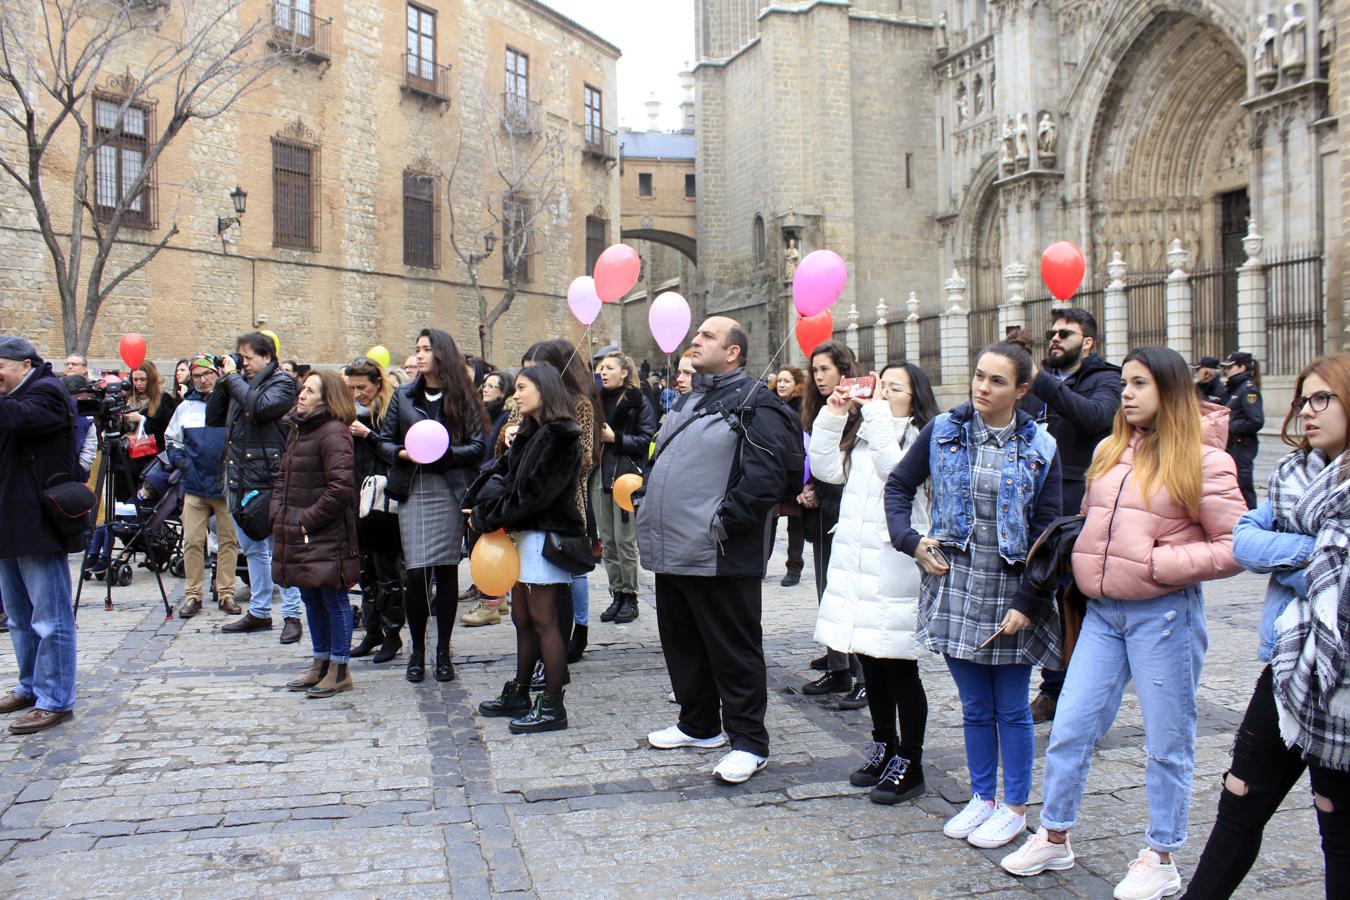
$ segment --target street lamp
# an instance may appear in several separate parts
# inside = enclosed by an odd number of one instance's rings
[[[497,239],[495,235],[489,232],[483,236],[484,247],[485,249],[483,253],[473,253],[469,255],[469,261],[471,266],[476,266],[491,255],[495,247]]]
[[[218,217],[217,223],[218,233],[221,237],[223,249],[225,245],[224,233],[230,228],[241,223],[242,217],[246,210],[247,192],[238,185],[229,195],[236,215],[231,217]]]

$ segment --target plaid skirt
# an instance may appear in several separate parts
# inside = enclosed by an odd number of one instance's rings
[[[464,492],[453,489],[444,474],[426,472],[420,469],[414,475],[408,500],[400,504],[398,519],[405,563],[407,569],[444,565],[456,565],[462,560],[465,523],[462,508]]]

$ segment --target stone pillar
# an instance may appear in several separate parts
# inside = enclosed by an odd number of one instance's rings
[[[1128,342],[1129,315],[1125,279],[1127,267],[1120,252],[1116,250],[1107,266],[1109,281],[1104,290],[1104,322],[1099,323],[1102,327],[1101,337],[1104,345],[1099,351],[1110,362],[1120,365],[1129,348]]]
[[[889,356],[889,341],[887,317],[888,309],[883,298],[879,298],[875,310],[875,323],[873,333],[873,358],[874,368],[879,371],[887,363]]]
[[[1256,218],[1251,218],[1243,245],[1247,257],[1245,262],[1238,270],[1237,286],[1238,298],[1238,349],[1252,354],[1261,366],[1268,366],[1267,304],[1268,300],[1264,266],[1260,257],[1264,240],[1258,229]]]
[[[859,353],[858,326],[859,314],[857,308],[856,303],[851,303],[847,315],[848,324],[846,328],[845,340],[847,346],[852,350],[855,356]]]
[[[1015,261],[1005,266],[1002,273],[1005,291],[1005,299],[999,308],[999,329],[995,339],[1001,339],[1010,327],[1025,325],[1023,308],[1026,283],[1028,278],[1028,267]]]
[[[915,292],[911,291],[906,304],[908,312],[905,322],[905,353],[907,361],[918,364],[921,358],[922,350],[920,339],[920,328],[919,301]]]
[[[969,311],[964,305],[967,286],[966,280],[954,269],[951,276],[944,284],[949,306],[941,315],[941,363],[942,385],[960,385],[968,381],[970,376],[970,354]]]
[[[1180,354],[1189,364],[1192,360],[1193,334],[1192,321],[1194,308],[1192,288],[1186,268],[1189,256],[1179,239],[1173,239],[1166,255],[1167,264],[1171,270],[1168,276],[1165,291],[1166,313],[1166,345]]]

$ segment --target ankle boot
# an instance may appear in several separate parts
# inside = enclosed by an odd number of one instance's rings
[[[568,725],[567,714],[563,703],[565,691],[554,694],[545,691],[536,695],[533,707],[527,714],[510,722],[509,729],[511,733],[522,734],[566,729]]]
[[[497,698],[481,702],[478,707],[481,714],[485,716],[495,717],[516,716],[531,709],[531,700],[528,687],[513,679],[506,682],[501,693]]]
[[[384,631],[383,642],[379,650],[372,658],[372,663],[381,664],[391,661],[402,647],[402,643],[398,629],[389,629]]]
[[[625,624],[630,623],[638,617],[639,613],[638,603],[636,594],[632,593],[625,593],[618,596],[621,598],[621,604],[615,615],[613,620],[615,624]]]
[[[588,626],[575,623],[571,639],[568,644],[566,658],[568,663],[575,663],[581,660],[588,643]]]
[[[436,681],[441,682],[449,682],[454,680],[455,674],[451,659],[451,656],[448,649],[443,651],[438,648],[436,654],[435,668],[434,672]]]
[[[405,674],[406,680],[412,683],[419,683],[423,681],[425,674],[424,652],[422,647],[414,646],[411,651]]]
[[[347,664],[332,665],[321,681],[307,690],[306,694],[307,698],[326,698],[352,689],[353,685]]]
[[[384,639],[382,626],[377,616],[371,614],[367,620],[367,626],[362,641],[351,649],[349,655],[353,657],[363,657],[369,655],[375,647],[381,645]]]
[[[617,614],[623,603],[623,594],[616,593],[613,596],[611,604],[601,613],[601,622],[609,622],[614,621]]]
[[[328,672],[329,664],[328,660],[313,659],[308,669],[298,677],[287,683],[287,689],[294,692],[305,691],[320,682]]]

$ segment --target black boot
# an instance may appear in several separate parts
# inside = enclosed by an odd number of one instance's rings
[[[436,654],[435,673],[435,679],[439,682],[449,682],[454,680],[455,674],[449,651],[442,651],[438,649]]]
[[[351,648],[349,656],[354,657],[363,657],[369,655],[374,648],[382,644],[384,640],[383,630],[377,616],[371,615],[367,618],[367,627],[362,641],[358,644]]]
[[[574,624],[572,636],[567,646],[567,652],[566,659],[569,664],[579,662],[582,658],[588,642],[588,625]]]
[[[393,660],[402,646],[402,642],[398,629],[386,629],[383,633],[383,641],[378,652],[372,658],[372,663],[383,664]]]
[[[808,683],[802,687],[801,692],[806,695],[821,695],[831,693],[849,693],[852,687],[852,675],[846,670],[837,672],[829,672],[814,681]]]
[[[620,595],[621,600],[621,604],[613,620],[615,624],[628,624],[635,620],[639,614],[639,608],[636,594],[632,593],[625,593]]]
[[[411,651],[405,674],[406,680],[412,683],[419,683],[424,680],[425,674],[424,652],[421,647],[416,647]]]
[[[530,710],[532,706],[529,689],[514,679],[506,682],[501,693],[496,699],[484,701],[479,704],[479,710],[482,715],[494,717],[516,716]]]
[[[565,691],[554,694],[545,691],[536,695],[533,707],[527,714],[510,722],[509,729],[511,733],[522,734],[566,729],[568,725],[567,714],[563,703]]]
[[[868,795],[872,802],[885,805],[893,805],[923,794],[925,790],[925,781],[921,760],[922,752],[921,748],[902,747],[889,759],[879,782]]]
[[[615,593],[611,603],[601,615],[601,622],[607,622],[614,621],[619,610],[623,604],[624,595]]]
[[[894,744],[884,741],[875,740],[868,745],[866,760],[862,766],[851,774],[849,780],[852,785],[863,787],[873,787],[878,784],[889,760],[897,752]]]

